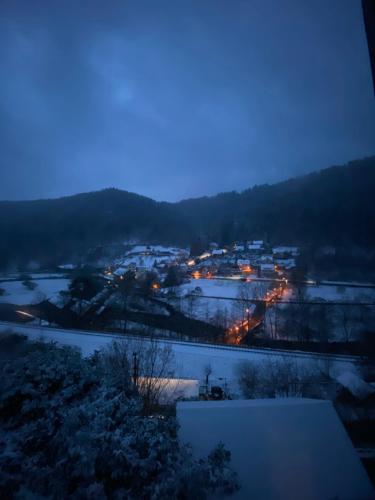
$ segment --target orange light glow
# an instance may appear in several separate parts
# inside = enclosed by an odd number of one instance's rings
[[[192,275],[194,279],[198,279],[202,276],[201,275],[199,271],[195,271]]]
[[[245,265],[242,269],[243,272],[247,273],[251,273],[252,271],[251,267],[248,264],[246,267]]]
[[[159,289],[160,287],[161,286],[157,283],[153,283],[152,285],[152,289]]]

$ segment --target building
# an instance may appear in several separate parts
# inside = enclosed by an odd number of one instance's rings
[[[265,263],[273,263],[273,259],[274,259],[272,254],[264,254],[260,256],[260,262]]]
[[[256,243],[251,243],[246,247],[251,251],[256,251],[258,252],[262,250],[262,244]]]
[[[260,266],[260,270],[263,272],[274,272],[275,270],[275,265],[272,263],[261,263]]]
[[[237,472],[241,488],[231,496],[234,500],[261,499],[273,500],[286,499],[290,500],[355,499],[369,500],[374,498],[374,490],[354,448],[330,401],[296,398],[282,398],[278,399],[183,402],[177,403],[177,415],[180,425],[179,437],[182,441],[191,443],[194,456],[202,459],[221,441],[231,453],[231,467]]]
[[[234,249],[237,252],[241,252],[245,251],[245,245],[236,243],[235,242]]]
[[[299,248],[294,246],[277,246],[272,249],[272,251],[274,255],[285,256],[293,256],[295,257],[299,255]]]
[[[218,248],[213,250],[212,251],[212,255],[214,256],[218,256],[225,255],[227,252],[227,250],[222,248]]]
[[[275,258],[274,261],[277,265],[277,266],[287,270],[292,269],[296,267],[296,263],[294,258]]]

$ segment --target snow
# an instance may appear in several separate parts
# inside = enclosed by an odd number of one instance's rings
[[[356,369],[352,358],[343,356],[336,356],[332,357],[316,354],[297,352],[299,351],[289,352],[266,349],[239,348],[227,346],[217,346],[177,341],[160,340],[161,345],[171,345],[175,360],[175,377],[183,379],[191,379],[203,381],[206,366],[210,365],[212,369],[212,379],[222,379],[227,385],[230,394],[234,395],[238,394],[237,377],[237,367],[240,362],[249,361],[256,364],[260,364],[270,360],[273,361],[288,360],[307,370],[314,371],[318,373],[328,371],[336,377],[341,373],[350,372],[356,373]],[[33,326],[0,322],[0,331],[6,331],[10,329],[16,332],[28,335],[29,339],[51,341],[78,347],[84,356],[88,356],[110,344],[113,340],[120,341],[125,338],[117,334],[90,332]]]
[[[316,299],[320,298],[329,301],[367,301],[374,301],[375,297],[375,288],[356,287],[344,286],[340,285],[336,286],[328,285],[318,285],[314,286],[306,286],[306,292],[311,299]]]
[[[238,266],[243,266],[250,265],[251,263],[250,259],[238,259],[237,262]]]
[[[225,249],[215,249],[212,251],[212,255],[223,255],[227,253],[227,250]]]
[[[274,261],[277,264],[287,269],[291,269],[297,266],[294,258],[286,258],[288,259],[281,258],[275,258]]]
[[[241,290],[246,290],[245,296],[250,299],[263,296],[268,286],[258,282],[246,282],[237,280],[213,279],[194,279],[187,283],[182,284],[177,290],[180,296],[183,297],[194,292],[197,287],[202,290],[202,294],[193,297],[175,301],[175,305],[179,306],[184,313],[192,316],[195,318],[211,322],[219,315],[224,316],[229,322],[243,317],[243,307],[231,299],[237,298]],[[206,297],[223,297],[220,299],[204,298]]]
[[[30,290],[22,284],[22,281],[16,281],[0,282],[0,288],[5,289],[5,294],[0,297],[0,303],[10,303],[18,305],[24,305],[36,303],[46,299],[56,300],[59,291],[67,290],[70,280],[65,278],[51,279],[45,278],[47,279],[38,279],[32,281],[37,285],[34,290]]]
[[[189,282],[184,284],[179,287],[179,289],[183,294],[190,293],[197,287],[202,288],[203,295],[219,297],[227,297],[236,298],[238,293],[240,282],[231,280],[207,279],[194,279]]]
[[[259,499],[317,500],[333,498],[348,499],[368,499],[375,498],[373,488],[359,459],[331,403],[327,401],[288,398],[284,399],[235,401],[183,402],[177,404],[177,417],[180,423],[179,437],[184,442],[190,442],[195,456],[199,458],[205,456],[218,442],[222,442],[231,453],[231,465],[238,474],[241,489],[231,497],[235,499]]]
[[[154,254],[150,255],[139,254],[129,256],[121,260],[121,269],[127,268],[132,266],[137,268],[141,268],[151,270],[155,264],[168,263],[172,263],[176,261],[176,257],[173,255],[160,255]]]
[[[172,254],[177,256],[182,254],[186,254],[189,252],[185,249],[160,245],[135,245],[126,253],[131,254],[143,253],[148,252],[157,254],[166,253]]]
[[[261,263],[260,265],[260,269],[263,271],[274,271],[275,269],[275,268],[274,264],[270,263]]]
[[[365,399],[371,395],[375,393],[375,389],[371,385],[366,383],[363,379],[356,374],[352,372],[344,372],[335,377],[338,382],[347,389],[349,390],[352,395],[359,399]]]
[[[275,254],[290,254],[294,256],[297,256],[299,253],[299,249],[298,247],[288,246],[277,246],[272,249],[272,252]]]

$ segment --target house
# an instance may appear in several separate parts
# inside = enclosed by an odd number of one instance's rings
[[[250,266],[251,262],[250,263],[250,259],[237,259],[237,265],[241,267],[242,266]]]
[[[273,255],[271,254],[264,254],[260,256],[260,262],[265,263],[272,263],[273,261]]]
[[[245,251],[245,245],[241,244],[239,244],[235,243],[234,248],[235,251],[237,252],[241,252]]]
[[[227,250],[222,248],[216,248],[218,249],[213,249],[212,251],[212,255],[215,256],[219,256],[223,255],[227,253]]]
[[[374,489],[348,436],[331,402],[326,400],[295,398],[177,402],[177,417],[180,424],[179,436],[182,442],[191,442],[194,457],[198,459],[206,457],[218,443],[222,442],[231,454],[231,466],[237,473],[241,488],[230,497],[234,500],[261,499],[273,500],[286,499],[290,500],[355,499],[374,499]]]
[[[278,266],[283,268],[286,269],[292,269],[296,267],[296,263],[294,258],[275,258],[274,261]]]
[[[254,243],[252,243],[247,246],[248,250],[252,251],[256,251],[258,252],[262,250],[262,244]]]
[[[250,273],[252,271],[251,267],[251,263],[250,259],[238,259],[237,262],[238,267],[239,267],[242,272]]]
[[[299,255],[299,248],[294,246],[277,246],[272,249],[272,251],[274,255],[287,256],[295,256],[295,257]]]
[[[261,263],[260,266],[260,270],[263,271],[270,272],[274,272],[275,270],[275,265],[272,263]]]

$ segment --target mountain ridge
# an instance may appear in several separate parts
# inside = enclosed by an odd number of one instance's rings
[[[99,245],[136,237],[141,241],[188,245],[196,238],[227,244],[235,240],[257,238],[278,242],[317,246],[327,245],[344,246],[356,246],[370,249],[375,247],[375,208],[372,200],[375,189],[375,157],[370,157],[340,166],[334,166],[274,184],[256,185],[241,192],[231,191],[211,196],[187,199],[176,202],[155,201],[151,198],[115,188],[106,188],[102,190],[49,199],[16,201],[0,201],[0,234],[3,242],[0,246],[0,267],[5,268],[12,264],[23,265],[32,260],[45,263],[50,263],[76,257]]]

